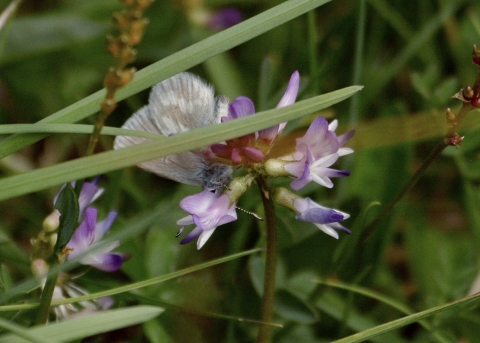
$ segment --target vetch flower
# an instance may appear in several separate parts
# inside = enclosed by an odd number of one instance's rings
[[[113,298],[108,296],[100,298],[94,299],[73,304],[64,304],[50,307],[54,313],[57,321],[85,315],[101,310],[105,310],[110,308],[114,302]],[[74,283],[72,277],[65,273],[60,273],[52,295],[52,301],[54,301],[72,298],[89,294],[88,292]],[[32,272],[39,282],[42,289],[44,288],[49,267],[45,261],[41,259],[34,259],[31,264]]]
[[[51,307],[55,314],[57,321],[84,316],[100,310],[108,310],[114,303],[114,299],[108,296],[87,301],[83,301],[77,304],[65,304]],[[60,284],[55,286],[52,298],[53,301],[60,300],[82,296],[90,294],[89,292],[78,286],[69,280],[61,280],[62,278],[59,279]]]
[[[353,136],[354,130],[337,137],[334,131],[339,123],[335,120],[329,125],[324,117],[319,116],[312,123],[304,136],[296,139],[296,151],[292,156],[295,161],[285,165],[284,169],[296,178],[291,184],[292,189],[299,190],[312,181],[331,189],[334,185],[330,179],[332,177],[344,177],[350,174],[348,170],[337,170],[328,168],[335,163],[339,157],[353,152],[353,149],[341,147]]]
[[[340,238],[337,231],[341,231],[350,234],[352,232],[338,223],[350,217],[350,215],[346,213],[319,205],[309,198],[297,198],[292,202],[296,212],[296,219],[303,221],[314,223],[317,227],[325,233],[337,239]]]
[[[101,177],[97,177],[91,182],[84,182],[80,193],[78,198],[79,208],[79,221],[81,221],[84,213],[87,207],[93,202],[103,193],[104,189],[97,186]],[[46,217],[43,224],[45,231],[54,231],[58,228],[59,224],[60,212],[56,209],[54,209],[51,214]],[[55,204],[61,191],[65,188],[65,183],[54,197],[54,204]],[[74,189],[76,181],[70,183]]]
[[[66,247],[69,253],[68,258],[72,259],[83,254],[96,243],[100,242],[103,237],[113,223],[117,216],[117,212],[111,211],[103,221],[97,223],[97,217],[98,211],[94,208],[87,208],[84,215],[84,220],[76,230]],[[101,270],[111,272],[118,270],[121,266],[124,260],[128,258],[128,254],[118,253],[111,253],[111,251],[120,245],[119,241],[114,241],[100,249],[84,256],[78,261],[82,264],[89,265]]]
[[[232,161],[230,162],[235,165],[255,163],[262,162],[269,151],[279,133],[281,133],[286,124],[286,122],[261,131],[229,140],[224,144],[215,144],[210,147],[212,151],[217,157]],[[255,113],[255,107],[252,101],[248,97],[240,96],[235,99],[229,106],[229,113],[227,117],[223,117],[220,119],[224,122],[244,117]],[[286,90],[282,98],[278,104],[277,108],[288,106],[294,103],[298,93],[300,76],[297,70],[292,75]]]
[[[207,21],[207,26],[212,29],[220,31],[235,25],[243,20],[243,16],[241,12],[237,8],[233,7],[229,7],[221,9],[211,12]]]
[[[300,76],[298,71],[295,71],[291,76],[285,92],[281,99],[275,108],[280,108],[288,106],[295,103],[299,88],[300,80]],[[259,131],[258,134],[260,142],[264,145],[270,146],[276,138],[283,130],[288,122],[285,122],[278,125]]]
[[[184,198],[180,203],[180,207],[190,215],[176,222],[183,227],[194,223],[196,226],[180,243],[185,244],[197,238],[197,249],[200,249],[210,237],[218,226],[237,220],[236,208],[235,204],[230,204],[230,197],[226,194],[221,195],[205,190],[200,193]]]

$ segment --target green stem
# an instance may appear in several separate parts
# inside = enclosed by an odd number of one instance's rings
[[[44,288],[43,288],[38,308],[36,324],[39,325],[46,324],[48,319],[53,293],[58,279],[59,271],[50,273],[48,273],[47,279]],[[55,270],[58,263],[56,256],[55,248],[50,260],[49,270]]]
[[[386,207],[383,210],[375,220],[369,225],[365,231],[365,237],[363,241],[367,239],[380,224],[384,220],[386,219],[393,209],[398,203],[415,185],[427,169],[441,153],[444,149],[450,145],[450,139],[455,133],[459,125],[465,116],[472,108],[468,103],[464,103],[460,111],[456,117],[457,119],[456,123],[452,126],[423,163],[417,170],[409,181],[397,195],[391,203]]]
[[[270,340],[270,327],[269,323],[271,323],[273,314],[275,288],[276,264],[278,246],[277,229],[277,224],[274,205],[271,195],[271,191],[266,181],[263,177],[259,176],[256,180],[259,187],[265,212],[267,232],[267,243],[265,269],[264,286],[262,302],[261,324],[260,325],[257,339],[257,343],[268,343]]]
[[[106,120],[106,119],[110,113],[105,113],[102,108],[102,110],[98,115],[94,128],[92,135],[90,137],[88,145],[86,151],[86,156],[90,156],[94,154],[93,153],[98,142],[101,132],[102,129]]]

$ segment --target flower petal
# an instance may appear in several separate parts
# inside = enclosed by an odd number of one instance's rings
[[[235,99],[229,106],[229,118],[234,119],[236,119],[244,117],[255,113],[255,107],[253,103],[248,97],[240,96]]]
[[[200,250],[207,241],[211,236],[215,230],[216,229],[210,229],[212,230],[203,231],[200,235],[197,241],[197,250]]]
[[[117,271],[121,266],[123,262],[125,254],[113,253],[105,253],[103,254],[97,254],[95,259],[99,262],[94,263],[89,264],[98,269],[109,272]]]
[[[196,227],[179,243],[182,244],[186,244],[192,241],[200,236],[204,231],[201,229],[197,227]]]

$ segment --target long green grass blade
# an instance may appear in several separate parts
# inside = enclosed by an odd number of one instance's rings
[[[258,15],[190,46],[159,61],[137,72],[132,82],[119,90],[116,94],[116,100],[122,100],[167,78],[192,67],[222,52],[226,51],[266,32],[286,22],[330,1],[328,0],[289,0]],[[105,95],[105,88],[39,121],[41,123],[73,123],[99,111],[101,101]],[[45,134],[33,134],[26,136],[13,136],[5,140],[0,146],[0,159],[45,137]]]
[[[312,282],[318,282],[318,283],[337,288],[360,294],[377,300],[390,306],[396,309],[406,315],[410,315],[415,312],[407,306],[401,302],[397,300],[366,288],[357,285],[353,285],[347,284],[343,282],[326,280],[315,280]],[[437,332],[432,332],[438,342],[445,343],[449,342],[448,338],[444,337]],[[423,320],[419,320],[419,322],[425,329],[433,331],[431,325],[427,321]]]
[[[5,124],[0,126],[0,134],[30,133],[63,133],[86,134],[91,134],[94,126],[86,124]],[[106,135],[120,135],[140,137],[155,140],[162,140],[166,139],[164,136],[148,132],[127,130],[126,129],[110,127],[103,127],[101,134]]]
[[[14,334],[15,334],[15,342],[24,342],[47,343],[55,343],[59,341],[49,338],[45,337],[40,334],[32,332],[26,328],[16,324],[8,321],[0,317],[0,327]],[[2,340],[0,337],[0,343]]]
[[[169,137],[160,145],[157,140],[115,151],[110,151],[25,173],[0,180],[0,200],[2,200],[37,191],[66,182],[101,174],[118,169],[138,164],[138,163],[173,154],[198,148],[237,137],[269,127],[287,121],[292,120],[328,107],[349,97],[363,88],[359,86],[353,86],[308,99],[287,107],[265,111],[247,117],[208,127],[201,128]]]
[[[452,310],[459,307],[477,304],[480,298],[480,294],[476,294],[476,295],[464,298],[439,306],[398,319],[375,327],[341,339],[333,341],[332,343],[352,343],[363,342],[377,336],[403,327],[412,323],[417,322],[434,314],[449,310]]]
[[[132,291],[141,288],[153,285],[175,278],[223,263],[249,255],[263,250],[263,248],[257,248],[230,255],[217,259],[196,265],[171,273],[146,280],[119,287],[114,288],[104,291],[90,294],[78,297],[52,301],[52,306],[74,303],[91,300],[103,297]],[[30,304],[10,305],[0,306],[0,312],[12,311],[16,311],[35,308],[39,304],[35,303],[36,304]]]
[[[0,337],[0,343],[7,343],[40,342],[70,341],[80,339],[94,335],[115,330],[145,322],[156,317],[164,311],[162,308],[150,306],[137,306],[127,308],[104,311],[58,323],[24,330],[33,337],[44,337],[48,340],[43,341],[37,340],[29,340],[21,338],[15,335],[7,335]]]

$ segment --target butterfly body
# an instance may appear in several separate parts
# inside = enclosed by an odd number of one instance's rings
[[[165,136],[169,136],[206,126],[220,123],[220,118],[228,114],[228,99],[223,96],[215,97],[213,87],[207,84],[197,76],[185,72],[176,75],[153,86],[149,98],[149,104],[143,107],[132,115],[122,127],[126,129],[156,133]],[[220,163],[210,161],[200,154],[188,151],[182,153],[171,155],[139,164],[141,168],[166,178],[189,185],[201,186],[216,191],[220,191],[230,182],[232,170],[230,166]],[[114,145],[114,150],[145,142],[148,139],[130,136],[117,136]]]

